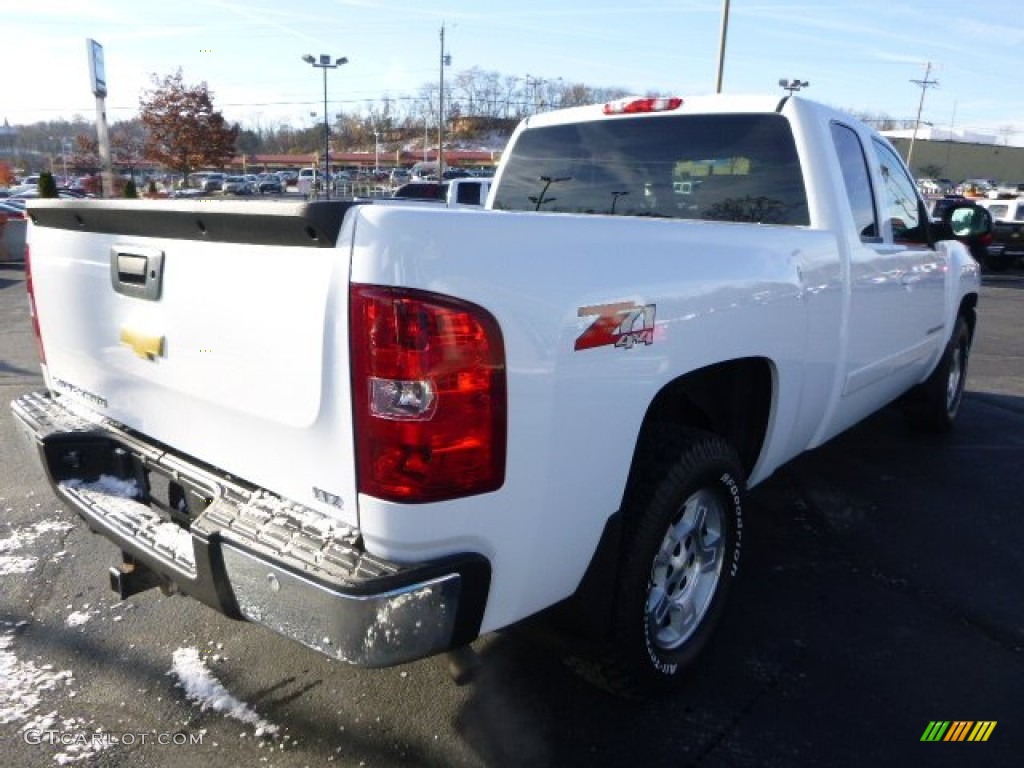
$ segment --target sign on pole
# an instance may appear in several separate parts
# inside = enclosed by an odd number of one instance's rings
[[[107,89],[102,45],[90,38],[86,40],[89,63],[89,70],[93,96],[99,98],[107,96]]]
[[[113,193],[113,173],[108,129],[105,110],[105,98],[107,94],[107,88],[102,45],[89,37],[86,41],[89,64],[89,68],[92,91],[96,98],[97,118],[97,142],[101,168],[101,184],[103,197],[111,197]]]

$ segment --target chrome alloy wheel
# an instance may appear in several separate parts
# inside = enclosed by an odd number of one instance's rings
[[[654,646],[662,650],[672,650],[683,644],[699,626],[717,589],[722,569],[725,540],[723,529],[726,509],[722,499],[710,489],[701,489],[688,498],[666,533],[653,562],[649,581],[646,610],[649,637]]]

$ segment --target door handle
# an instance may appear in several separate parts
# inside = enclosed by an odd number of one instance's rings
[[[153,301],[160,300],[162,289],[163,251],[149,246],[125,245],[113,245],[110,252],[110,275],[112,286],[117,293],[134,298]]]

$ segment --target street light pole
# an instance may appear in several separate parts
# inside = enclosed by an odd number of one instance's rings
[[[722,93],[723,88],[724,64],[729,18],[729,14],[730,4],[729,0],[723,0],[722,20],[721,25],[718,62],[716,85],[716,93]]]
[[[324,122],[325,136],[324,140],[325,150],[324,186],[326,199],[330,200],[330,161],[329,157],[330,147],[330,135],[327,90],[327,70],[336,68],[349,62],[347,57],[338,58],[332,63],[330,55],[320,53],[319,60],[306,53],[302,59],[316,68],[321,68],[323,72],[324,116]]]

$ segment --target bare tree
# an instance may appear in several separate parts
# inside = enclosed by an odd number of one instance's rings
[[[592,89],[584,84],[580,83],[568,84],[563,90],[561,96],[561,104],[566,107],[582,106],[593,103],[595,100]]]

